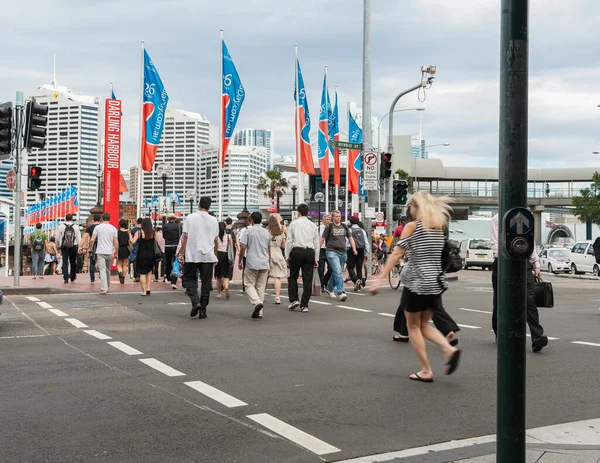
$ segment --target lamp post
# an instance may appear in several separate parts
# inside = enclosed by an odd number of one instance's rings
[[[296,192],[298,188],[298,178],[297,176],[293,176],[288,179],[288,183],[290,186],[292,190],[292,205],[291,216],[291,220],[294,220],[295,216],[296,208]]]
[[[318,204],[318,229],[320,229],[321,215],[321,204],[325,199],[325,195],[321,192],[319,192],[314,195],[315,202],[316,200]]]
[[[248,180],[248,174],[246,173],[245,172],[243,181],[244,191],[244,203],[243,212],[248,212],[247,207],[247,198]]]
[[[382,123],[386,116],[389,116],[389,112],[382,116],[380,122],[379,120],[378,129],[378,139],[377,150],[381,149],[381,127]],[[412,111],[416,111],[420,112],[425,111],[425,108],[419,107],[414,108],[398,109],[397,109],[393,111],[394,113],[399,112]]]
[[[414,160],[414,164],[413,185],[413,193],[417,191],[416,189],[417,185],[416,186],[417,178],[417,161],[418,157],[415,156]],[[432,147],[443,146],[445,147],[450,146],[450,143],[442,143],[440,144],[427,145],[422,148],[424,149]]]
[[[100,164],[98,164],[96,173],[98,186],[97,197],[97,202],[96,207],[101,209],[102,205],[102,175],[103,173]]]
[[[276,198],[276,208],[278,214],[280,211],[280,204],[281,188],[282,187],[278,186],[275,188]]]
[[[172,176],[173,170],[173,166],[167,163],[160,163],[155,167],[155,171],[157,175],[161,177],[162,181],[162,194],[163,198],[166,197],[166,182],[168,178]],[[162,223],[164,227],[166,220],[166,214],[162,214]],[[168,214],[168,209],[167,212]]]
[[[188,201],[190,202],[190,214],[194,213],[193,212],[193,209],[194,203],[196,196],[196,191],[194,190],[189,190],[185,192],[185,196]]]

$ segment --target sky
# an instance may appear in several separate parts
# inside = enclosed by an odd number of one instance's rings
[[[324,65],[328,66],[329,91],[338,86],[341,114],[349,101],[361,102],[363,1],[359,0],[305,0],[299,3],[276,0],[168,0],[61,0],[49,1],[30,0],[3,4],[0,71],[0,101],[14,100],[16,90],[27,92],[52,81],[53,57],[56,53],[58,84],[87,95],[107,98],[111,81],[124,106],[123,168],[137,164],[138,153],[141,40],[145,44],[169,95],[169,107],[202,113],[211,121],[211,142],[218,141],[220,89],[220,28],[224,29],[226,42],[247,93],[236,128],[267,128],[275,131],[275,155],[294,155],[294,45],[297,44],[313,122],[312,131],[316,130]],[[381,118],[397,94],[421,82],[421,65],[437,65],[436,80],[425,96],[412,93],[402,99],[396,108],[422,107],[423,136],[428,145],[447,143],[451,146],[428,148],[430,157],[439,157],[448,166],[498,166],[500,35],[500,0],[372,0],[372,114]],[[533,168],[599,166],[600,137],[596,133],[600,122],[600,3],[595,0],[530,0],[529,166]],[[395,115],[394,134],[416,134],[419,130],[419,112],[409,111]],[[347,131],[347,123],[342,116],[341,131]]]

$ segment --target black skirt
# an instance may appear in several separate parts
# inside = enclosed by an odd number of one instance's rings
[[[215,278],[230,278],[230,269],[228,257],[228,253],[226,252],[218,251],[217,256],[218,261],[216,267],[215,265],[214,274]]]
[[[130,253],[128,246],[128,245],[123,246],[122,244],[118,249],[118,259],[125,259],[129,257]]]
[[[409,312],[422,312],[428,310],[435,312],[443,310],[442,299],[442,294],[432,295],[422,295],[411,292],[408,288],[403,289],[399,308],[404,311]]]

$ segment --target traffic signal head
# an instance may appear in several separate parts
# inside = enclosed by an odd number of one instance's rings
[[[382,153],[381,157],[380,176],[382,179],[386,179],[391,177],[392,171],[392,154],[390,153]]]
[[[48,106],[37,104],[36,100],[33,96],[30,102],[27,102],[26,108],[25,127],[25,146],[28,151],[32,148],[44,149],[46,140],[46,129],[48,118]]]
[[[12,154],[12,103],[10,102],[0,104],[0,161],[9,159]]]
[[[38,166],[29,166],[28,171],[28,190],[38,190],[42,186],[42,182],[41,175],[43,169]]]
[[[408,184],[406,180],[395,180],[393,183],[393,204],[402,205],[406,205],[408,198]]]

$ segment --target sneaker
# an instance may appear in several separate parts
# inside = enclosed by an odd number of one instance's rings
[[[355,292],[359,292],[361,289],[361,282],[359,281],[358,280],[355,284],[354,290]]]
[[[308,307],[301,307],[301,310],[299,310],[303,313],[308,313],[309,309],[308,311]]]
[[[299,308],[300,304],[299,301],[292,301],[288,307],[289,310],[295,310],[298,306]]]
[[[253,312],[251,316],[251,318],[256,319],[258,319],[261,311],[263,308],[263,304],[260,303],[256,305]]]
[[[261,319],[263,318],[263,310],[262,308],[259,312],[258,318]]]
[[[281,301],[280,297],[275,297],[274,302],[274,304],[279,305],[281,304]]]
[[[176,290],[177,289],[177,285],[176,284],[172,284],[171,286],[173,290]]]
[[[207,314],[206,309],[205,307],[200,307],[199,314],[199,319],[205,319],[207,318]]]
[[[544,347],[548,345],[548,338],[546,335],[542,335],[534,340],[532,343],[532,346],[533,352],[540,352],[543,348]]]
[[[194,317],[198,315],[200,309],[200,305],[194,305],[190,313],[190,317],[194,318]]]
[[[347,300],[347,296],[345,292],[344,292],[339,295],[339,300],[343,302]]]
[[[38,277],[35,276],[33,276],[32,279],[34,280]]]
[[[325,291],[326,294],[329,295],[330,298],[336,298],[335,290],[331,291],[326,288]]]
[[[39,279],[44,279],[44,277],[43,276],[39,276]]]

